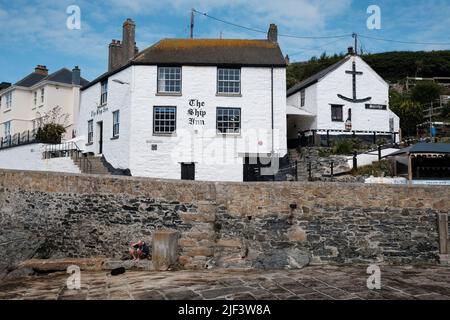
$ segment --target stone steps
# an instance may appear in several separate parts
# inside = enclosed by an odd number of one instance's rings
[[[87,159],[89,160],[90,166],[90,170],[85,167],[84,162],[83,160],[78,159],[74,157],[72,157],[73,162],[77,165],[82,173],[91,174],[96,174],[107,175],[111,174],[108,169],[105,165],[102,158],[98,157],[88,156]]]

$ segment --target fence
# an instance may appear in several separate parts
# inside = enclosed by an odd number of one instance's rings
[[[29,130],[21,133],[17,133],[11,136],[11,135],[5,136],[7,137],[2,137],[0,141],[0,149],[4,149],[33,143],[39,143],[39,142],[36,136],[37,130]]]

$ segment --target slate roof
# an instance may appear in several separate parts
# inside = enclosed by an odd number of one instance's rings
[[[450,154],[450,144],[440,143],[419,143],[415,145],[408,151],[412,154],[419,153],[437,153],[442,154],[442,153],[446,154]]]
[[[137,54],[128,64],[110,72],[106,72],[82,89],[87,89],[87,88],[132,65],[180,65],[203,66],[223,66],[286,67],[286,63],[280,48],[278,44],[265,40],[225,39],[164,39]]]
[[[265,40],[218,39],[163,39],[154,45],[140,52],[133,60],[137,63],[168,64],[193,65],[231,65],[254,66],[274,66],[285,67],[286,63],[278,44]]]
[[[63,68],[51,74],[46,76],[38,73],[33,72],[21,80],[16,83],[15,82],[15,86],[27,87],[28,88],[32,87],[38,83],[42,81],[49,81],[67,84],[72,84],[72,72],[66,68]],[[81,77],[81,86],[85,86],[89,84],[89,81]]]
[[[21,80],[14,84],[16,86],[27,87],[31,87],[33,86],[44,79],[47,76],[37,73],[33,72]]]
[[[419,143],[412,146],[408,147],[387,155],[387,157],[392,156],[412,154],[428,153],[443,154],[450,154],[450,144],[440,143]]]
[[[292,87],[287,91],[287,95],[288,97],[316,83],[321,79],[330,73],[334,71],[347,62],[351,57],[350,55],[336,63],[323,70],[308,78],[300,82]]]

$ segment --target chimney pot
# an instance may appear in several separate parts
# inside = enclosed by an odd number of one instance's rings
[[[47,70],[46,66],[42,65],[37,65],[37,67],[35,69],[35,73],[47,76],[48,74],[48,68]]]
[[[277,25],[275,24],[270,24],[270,25],[267,37],[270,42],[277,43],[278,41],[278,32]]]
[[[352,47],[348,47],[348,54],[350,55],[354,55],[355,53],[354,52],[354,48]]]

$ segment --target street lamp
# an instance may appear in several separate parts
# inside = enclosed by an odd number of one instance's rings
[[[126,84],[129,85],[130,83],[122,81],[117,79],[113,79],[112,81],[122,85]]]

